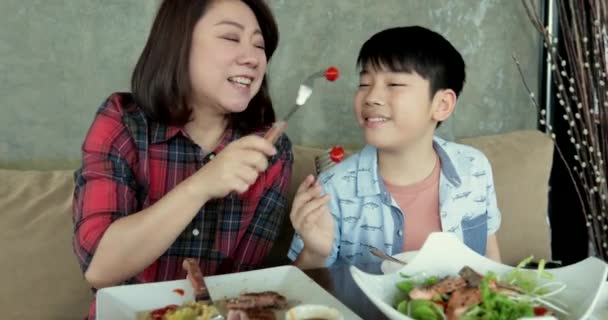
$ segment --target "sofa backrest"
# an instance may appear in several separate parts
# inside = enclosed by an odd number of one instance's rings
[[[6,319],[83,319],[92,298],[92,294],[77,264],[71,245],[72,234],[71,205],[73,189],[73,171],[21,171],[0,169],[0,284],[0,307]],[[492,163],[499,206],[502,212],[502,226],[498,233],[499,243],[504,262],[514,264],[531,254],[538,258],[550,259],[550,239],[547,221],[547,202],[548,184],[553,149],[551,140],[541,133],[534,131],[521,131],[499,135],[460,140],[483,151]],[[289,192],[292,197],[300,181],[314,170],[313,158],[323,150],[298,146],[294,146],[295,163]],[[269,264],[284,263],[293,231],[287,217],[283,231],[273,250]]]
[[[0,309],[4,315],[2,319],[83,319],[92,300],[92,294],[81,272],[71,246],[72,233],[71,206],[73,187],[73,171],[30,171],[0,170],[0,284]]]

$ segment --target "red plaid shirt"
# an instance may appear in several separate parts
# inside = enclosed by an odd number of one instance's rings
[[[87,270],[98,244],[104,233],[113,221],[139,211],[155,203],[179,183],[194,173],[207,163],[230,142],[243,136],[236,130],[228,129],[216,149],[206,154],[192,141],[181,127],[168,126],[149,120],[139,108],[133,104],[130,94],[113,94],[100,108],[83,144],[83,166],[76,171],[73,214],[74,228],[73,246],[83,272]],[[244,195],[233,195],[207,202],[188,226],[162,256],[136,276],[124,282],[126,284],[165,281],[186,278],[181,266],[184,258],[191,257],[200,258],[200,267],[205,275],[210,275],[242,271],[260,267],[278,235],[286,209],[286,197],[293,161],[290,139],[283,135],[276,144],[278,153],[270,159],[269,167]],[[95,303],[89,311],[89,319],[95,319]],[[254,134],[263,135],[264,131],[260,130]]]

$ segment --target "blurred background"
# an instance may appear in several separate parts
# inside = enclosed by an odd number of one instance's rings
[[[279,48],[270,62],[269,79],[277,115],[284,115],[294,102],[299,83],[309,74],[333,64],[341,70],[342,77],[334,83],[318,82],[313,95],[306,106],[292,118],[288,133],[294,143],[308,146],[323,147],[335,144],[357,147],[363,143],[351,109],[353,93],[358,83],[355,62],[359,48],[371,35],[385,28],[402,25],[421,25],[441,33],[461,52],[467,64],[467,81],[453,117],[440,128],[439,135],[450,139],[536,128],[537,115],[529,100],[511,56],[514,52],[520,61],[527,81],[534,86],[538,86],[541,61],[539,35],[532,27],[520,1],[502,0],[469,1],[465,0],[378,0],[268,0],[278,20],[280,32]],[[67,169],[78,166],[82,141],[97,108],[111,92],[128,91],[131,72],[146,40],[157,6],[157,0],[132,1],[116,0],[1,0],[0,6],[0,168]]]

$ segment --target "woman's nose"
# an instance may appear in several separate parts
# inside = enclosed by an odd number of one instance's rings
[[[260,55],[257,51],[261,49],[255,47],[255,46],[247,44],[248,45],[242,45],[240,49],[242,51],[241,52],[238,59],[239,64],[246,65],[250,67],[255,69],[259,64]]]

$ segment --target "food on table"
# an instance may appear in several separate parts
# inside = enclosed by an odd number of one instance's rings
[[[210,298],[198,263],[192,259],[186,259],[183,266],[197,298],[198,302],[185,304],[181,306],[171,305],[149,312],[143,312],[137,320],[213,320],[213,316],[220,313],[224,315],[226,320],[273,320],[282,319],[284,315],[290,320],[306,320],[310,319],[337,320],[342,320],[342,318],[328,317],[338,312],[333,308],[317,306],[317,308],[294,308],[287,310],[291,306],[286,297],[275,291],[245,292],[236,297],[218,300],[214,300],[211,306]],[[183,290],[173,290],[173,292],[183,295]]]
[[[236,298],[228,299],[226,305],[228,309],[232,309],[243,310],[259,308],[268,308],[283,309],[288,307],[288,303],[286,298],[278,293],[273,291],[264,291],[266,292],[248,293],[244,293]]]
[[[180,306],[174,305],[170,305],[150,311],[137,313],[137,320],[210,320],[212,316],[216,315],[218,311],[215,307],[201,302],[190,302],[192,303],[187,303]]]
[[[485,275],[480,274],[468,266],[463,267],[459,272],[458,276],[410,276],[401,274],[403,279],[395,285],[400,289],[395,307],[398,311],[416,320],[471,320],[482,319],[513,320],[527,317],[542,316],[550,316],[557,320],[558,314],[567,314],[566,306],[552,298],[565,289],[565,285],[558,282],[552,282],[540,283],[542,278],[550,279],[551,275],[544,270],[544,265],[541,260],[538,270],[527,270],[522,268],[531,258],[525,260],[516,268],[502,277],[490,272]]]
[[[276,312],[286,310],[289,306],[286,298],[277,292],[271,291],[265,291],[263,292],[252,292],[244,293],[236,297],[223,300],[218,300],[215,305],[210,305],[206,302],[190,302],[180,306],[174,305],[170,305],[154,310],[140,313],[137,317],[138,320],[211,320],[214,315],[218,314],[220,309],[227,311],[227,320],[273,320],[278,319]]]
[[[277,319],[277,312],[288,308],[288,303],[286,298],[277,292],[271,291],[265,291],[263,292],[254,292],[244,293],[235,298],[231,298],[217,303],[224,305],[228,311],[227,320],[273,320]]]

